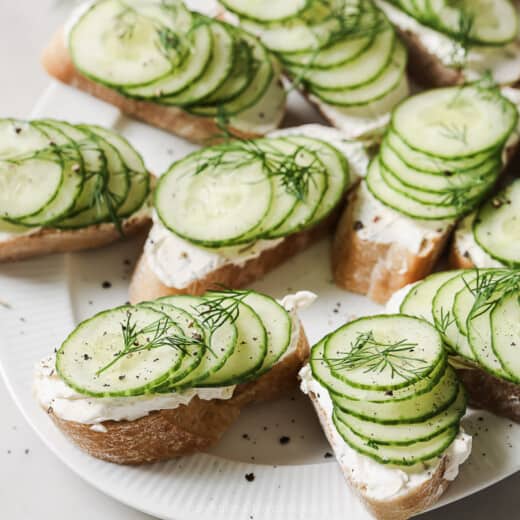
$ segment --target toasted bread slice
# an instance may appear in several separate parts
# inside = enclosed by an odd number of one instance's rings
[[[129,299],[133,303],[169,295],[182,294],[200,295],[211,289],[220,285],[232,288],[241,288],[261,278],[267,273],[329,233],[333,228],[338,216],[337,212],[333,212],[330,216],[313,228],[288,236],[275,246],[262,252],[258,257],[250,259],[242,265],[228,263],[210,272],[202,278],[194,281],[184,287],[171,287],[162,282],[150,266],[145,252],[140,257],[132,277],[129,290]]]
[[[449,259],[449,264],[452,268],[457,269],[470,269],[476,267],[472,260],[470,255],[468,251],[461,249],[460,243],[457,239],[457,234],[456,232],[450,248]]]
[[[180,108],[172,106],[168,107],[156,103],[132,99],[119,94],[116,90],[95,82],[80,74],[74,66],[65,43],[64,32],[62,28],[53,37],[43,54],[42,59],[43,66],[49,74],[63,83],[73,86],[115,106],[125,113],[152,125],[163,129],[196,143],[205,144],[215,142],[222,138],[222,130],[215,119],[196,116]],[[247,138],[259,137],[259,134],[245,132],[236,128],[231,127],[226,130],[238,137]],[[281,114],[278,125],[281,121],[283,114]]]
[[[347,206],[340,220],[334,239],[332,249],[332,268],[335,281],[337,285],[350,291],[366,295],[378,303],[385,303],[395,291],[408,284],[421,279],[431,272],[435,263],[442,252],[451,232],[451,226],[442,226],[438,228],[416,228],[412,219],[396,214],[387,219],[383,216],[389,211],[378,203],[362,183],[357,189],[350,194]],[[406,241],[391,241],[392,235],[396,238],[412,234],[416,237],[414,249],[409,248]],[[370,231],[370,226],[377,226],[374,232]],[[369,204],[371,209],[368,216],[366,208]],[[367,204],[367,197],[371,200]]]
[[[448,464],[448,455],[444,454],[429,479],[404,493],[390,499],[377,499],[370,496],[367,491],[367,486],[353,477],[356,473],[357,468],[348,466],[340,462],[340,467],[344,477],[350,487],[360,499],[368,510],[379,520],[407,520],[412,516],[426,510],[434,504],[449,486],[450,481],[444,477]],[[334,447],[338,434],[332,431],[333,426],[326,413],[320,404],[316,395],[310,391],[309,395],[329,443]]]
[[[0,262],[16,261],[55,253],[64,253],[96,248],[104,246],[121,239],[121,234],[113,223],[103,223],[73,230],[62,230],[51,228],[43,228],[33,233],[20,235],[0,241]],[[125,237],[147,232],[151,225],[151,219],[149,213],[143,211],[136,214],[123,221],[122,228]]]
[[[181,405],[174,409],[157,411],[133,421],[106,421],[101,424],[101,430],[92,428],[91,424],[84,424],[61,419],[49,408],[47,412],[59,429],[84,451],[97,458],[110,462],[121,464],[139,464],[160,461],[183,455],[204,451],[216,444],[229,427],[238,417],[242,408],[250,403],[274,399],[296,387],[298,371],[309,355],[309,345],[302,327],[296,348],[285,356],[269,371],[256,380],[237,386],[232,397],[226,400],[203,400],[195,397],[186,405]]]

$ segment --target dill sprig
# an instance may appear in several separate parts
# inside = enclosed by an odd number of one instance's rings
[[[121,324],[121,333],[123,341],[123,347],[114,357],[114,359],[97,371],[96,376],[100,375],[124,358],[131,355],[144,351],[148,351],[160,348],[167,347],[178,350],[184,355],[189,355],[188,348],[192,346],[198,346],[203,349],[208,349],[203,337],[197,334],[189,337],[180,332],[171,319],[167,315],[138,330],[137,324],[133,321],[131,312],[127,312],[126,321]],[[172,327],[174,332],[170,333]]]
[[[448,328],[456,321],[453,312],[450,310],[446,311],[444,307],[441,307],[440,312],[440,316],[436,323],[438,329],[444,336],[446,333]]]
[[[403,339],[389,343],[380,341],[375,338],[373,331],[359,333],[355,341],[351,343],[351,349],[347,352],[339,352],[343,357],[333,358],[324,358],[332,369],[338,371],[346,371],[364,368],[364,373],[380,373],[390,369],[391,378],[399,377],[407,381],[415,380],[426,372],[429,367],[427,361],[411,355],[419,344]]]
[[[435,124],[441,129],[439,131],[440,135],[448,139],[454,140],[466,145],[468,144],[467,139],[468,127],[464,124],[459,124],[453,123],[440,122]]]
[[[240,306],[243,301],[250,293],[250,291],[242,290],[221,289],[209,293],[213,296],[207,299],[195,308],[201,318],[202,324],[212,332],[220,327],[227,322],[233,323],[238,319],[240,312]]]

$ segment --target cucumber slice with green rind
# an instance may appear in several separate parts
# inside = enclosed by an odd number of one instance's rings
[[[351,400],[364,401],[377,403],[391,401],[399,401],[413,398],[429,391],[437,384],[447,368],[447,358],[443,357],[436,367],[426,377],[415,383],[406,387],[392,391],[372,390],[355,387],[336,377],[332,374],[329,366],[324,357],[324,347],[328,337],[322,340],[312,348],[310,360],[310,364],[314,378],[316,379],[332,393],[345,397]]]
[[[391,446],[378,444],[360,437],[351,430],[333,414],[333,420],[337,430],[348,445],[357,451],[370,457],[382,464],[390,464],[400,466],[412,466],[424,461],[427,461],[442,454],[455,438],[459,430],[458,425],[448,428],[436,436],[426,441],[420,441],[411,446]]]
[[[331,393],[331,397],[335,406],[350,414],[365,420],[383,424],[399,424],[404,422],[413,423],[423,422],[443,411],[451,405],[457,397],[459,385],[455,371],[449,365],[444,374],[437,384],[430,391],[413,398],[400,401],[388,401],[380,403],[363,402],[349,399],[343,396]]]
[[[283,2],[277,2],[268,6],[262,0],[221,0],[221,3],[228,9],[238,15],[252,19],[261,22],[267,22],[278,21],[296,17],[309,6],[311,0],[286,0]]]
[[[504,190],[481,206],[473,223],[473,234],[476,241],[491,257],[512,268],[520,268],[520,181],[516,180]]]
[[[49,138],[40,130],[34,125],[25,121],[8,118],[2,118],[0,121],[0,160],[11,159],[21,159],[32,156],[36,150],[49,149]],[[59,157],[54,158],[59,161]]]
[[[152,347],[154,340],[164,329],[175,334],[179,329],[162,313],[141,307],[124,306],[102,312],[83,322],[72,332],[59,349],[56,356],[56,369],[62,380],[70,387],[85,395],[96,397],[113,397],[139,395],[151,392],[151,389],[167,379],[171,372],[175,371],[181,363],[183,355],[181,351],[167,346]],[[133,348],[135,353],[118,358],[125,349]],[[133,341],[125,341],[125,335]],[[140,346],[142,350],[136,351]]]
[[[392,127],[408,146],[423,153],[446,159],[467,157],[494,149],[504,144],[517,124],[518,112],[514,104],[502,95],[499,90],[485,89],[469,85],[462,87],[452,87],[430,90],[408,98],[396,107],[392,116]]]
[[[337,418],[358,436],[364,439],[381,445],[402,446],[409,446],[413,452],[415,443],[427,441],[440,434],[448,428],[457,427],[466,410],[466,395],[463,386],[459,385],[458,395],[454,402],[445,410],[421,423],[405,423],[393,425],[385,425],[363,420],[348,414],[337,408],[333,411]]]
[[[414,317],[399,315],[380,315],[357,319],[340,328],[329,336],[324,348],[325,358],[334,376],[352,386],[365,389],[389,391],[406,387],[420,380],[431,373],[444,356],[442,339],[436,329],[426,321]]]

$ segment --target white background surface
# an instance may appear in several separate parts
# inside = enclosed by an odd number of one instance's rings
[[[90,520],[95,514],[96,520],[145,520],[151,518],[126,508],[89,487],[58,461],[43,445],[28,427],[10,399],[0,381],[0,519],[19,520],[64,520],[72,517],[76,520]],[[26,116],[49,81],[39,65],[39,55],[44,45],[65,15],[70,0],[1,0],[0,33],[0,116]],[[422,517],[425,520],[461,520],[468,518],[475,520],[512,520],[519,517],[520,501],[520,474],[477,495]]]

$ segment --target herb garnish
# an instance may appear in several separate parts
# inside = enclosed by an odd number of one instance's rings
[[[201,317],[202,324],[212,332],[220,327],[227,322],[233,323],[238,319],[240,312],[240,305],[243,301],[251,292],[247,290],[240,290],[223,289],[216,291],[211,291],[212,298],[209,298],[195,308]]]
[[[364,368],[364,373],[381,373],[386,370],[390,370],[392,380],[396,375],[407,381],[412,381],[424,374],[429,368],[427,361],[411,355],[419,344],[403,339],[389,343],[380,341],[375,338],[373,331],[359,332],[355,341],[351,343],[351,349],[347,352],[340,352],[344,356],[337,358],[323,358],[333,370],[342,371],[354,370]]]

